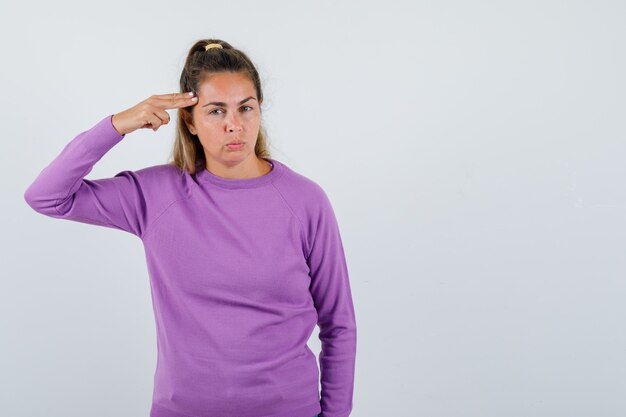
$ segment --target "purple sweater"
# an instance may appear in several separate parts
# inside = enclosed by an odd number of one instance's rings
[[[139,237],[144,246],[156,325],[158,355],[150,417],[314,417],[348,417],[352,408],[356,352],[356,323],[345,256],[336,217],[322,187],[273,158],[265,158],[274,165],[268,174],[255,178],[233,179],[219,177],[202,167],[193,176],[171,164],[151,166],[135,171],[123,171],[110,178],[90,180],[84,178],[107,152],[125,137],[114,130],[111,114],[71,140],[25,191],[24,199],[36,211],[46,216],[124,230]],[[316,357],[306,344],[316,324],[320,327],[321,350],[318,369]],[[321,377],[321,395],[317,388]]]

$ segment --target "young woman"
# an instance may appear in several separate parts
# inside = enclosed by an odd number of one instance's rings
[[[258,72],[246,54],[220,39],[200,40],[191,47],[180,80],[180,93],[155,95],[132,107],[106,117],[71,140],[25,191],[24,198],[33,209],[47,216],[120,229],[140,237],[145,250],[157,331],[158,358],[155,372],[151,417],[349,417],[352,407],[356,352],[356,324],[348,273],[338,225],[330,202],[322,187],[270,156],[261,120],[263,96]],[[90,180],[84,178],[105,153],[135,130],[148,128],[155,130],[171,121],[167,109],[178,109],[177,128],[171,162],[134,171],[123,171],[110,178]],[[321,350],[318,370],[316,358],[306,344],[316,324],[320,329]]]

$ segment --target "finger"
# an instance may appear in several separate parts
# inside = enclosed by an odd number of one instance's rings
[[[154,111],[155,116],[159,118],[161,125],[169,123],[171,118],[168,112],[157,108]]]
[[[153,113],[149,113],[144,116],[143,123],[143,127],[148,128],[150,128],[155,131],[161,126],[162,122],[160,118],[158,117]]]
[[[193,97],[194,95],[195,97],[195,92],[184,92],[180,93],[174,93],[162,94],[154,95],[153,97],[160,99],[170,99],[180,97],[185,97],[189,96],[190,98],[192,95],[189,93],[193,93]]]
[[[172,109],[191,106],[197,103],[197,96],[190,96],[189,93],[176,93],[172,94],[167,94],[154,96],[157,100],[157,105],[164,109]]]

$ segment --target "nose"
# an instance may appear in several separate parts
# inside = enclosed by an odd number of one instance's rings
[[[231,112],[229,116],[228,114],[225,120],[225,127],[228,132],[239,132],[243,130],[243,128],[240,120],[238,116]]]

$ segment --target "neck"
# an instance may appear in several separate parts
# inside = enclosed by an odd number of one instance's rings
[[[235,179],[252,178],[261,176],[269,173],[272,169],[271,163],[254,155],[251,159],[229,165],[221,164],[219,162],[207,160],[206,169],[215,175],[224,178]]]

